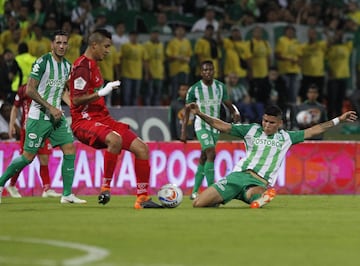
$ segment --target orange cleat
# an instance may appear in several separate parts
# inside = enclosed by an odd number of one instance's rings
[[[263,193],[261,197],[251,202],[250,207],[251,208],[259,208],[263,206],[273,200],[276,195],[276,190],[273,188],[269,188]]]
[[[145,195],[142,195],[138,196],[135,202],[134,207],[135,209],[152,208],[163,208],[163,206],[156,203],[152,201],[150,196]]]

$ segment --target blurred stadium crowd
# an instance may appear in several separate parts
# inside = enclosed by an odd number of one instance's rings
[[[169,105],[178,99],[178,91],[181,85],[189,86],[199,79],[198,64],[204,60],[212,60],[216,68],[215,78],[227,84],[230,97],[242,114],[244,122],[260,122],[264,105],[275,102],[287,113],[288,128],[299,127],[295,115],[298,110],[303,110],[302,104],[310,104],[310,108],[320,110],[311,113],[316,124],[324,114],[330,118],[337,116],[346,108],[355,108],[359,113],[358,58],[360,10],[358,1],[322,0],[103,0],[58,0],[0,0],[0,99],[11,104],[19,86],[26,83],[32,62],[37,58],[51,49],[51,33],[60,27],[70,34],[67,58],[72,63],[83,51],[88,33],[97,28],[105,28],[113,34],[113,44],[109,54],[100,66],[104,78],[108,81],[121,79],[121,89],[114,91],[107,101],[108,106],[148,105],[154,106]],[[308,88],[316,86],[318,95],[309,99]]]

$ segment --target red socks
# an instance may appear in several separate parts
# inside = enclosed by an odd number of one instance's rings
[[[50,181],[48,165],[40,165],[40,176],[42,180],[43,186],[43,190],[46,191],[50,188]]]
[[[107,151],[105,151],[104,158],[104,177],[102,185],[101,190],[109,190],[113,175],[116,166],[118,155],[118,154],[111,153]]]
[[[148,195],[148,187],[150,175],[150,169],[149,160],[143,160],[135,158],[135,169],[137,185],[137,190],[136,192],[137,196],[144,195]]]

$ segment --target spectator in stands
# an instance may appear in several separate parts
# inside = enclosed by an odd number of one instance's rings
[[[148,56],[142,44],[138,43],[138,33],[132,30],[129,34],[129,38],[130,42],[122,45],[120,51],[120,72],[122,83],[121,93],[122,97],[122,105],[137,105],[138,103],[140,91],[142,80],[146,81],[149,79]]]
[[[172,140],[180,140],[181,136],[181,130],[184,116],[185,112],[185,101],[187,92],[190,87],[186,84],[180,84],[178,91],[178,98],[171,101],[169,108],[169,123]],[[187,133],[187,140],[193,140],[195,136],[194,129],[194,125],[193,125],[195,117],[191,114],[190,114],[188,122],[186,129]]]
[[[275,103],[277,105],[285,112],[287,108],[286,87],[285,82],[280,74],[276,66],[270,66],[268,74],[265,84],[257,89],[252,97],[258,102],[262,103],[264,106]]]
[[[158,29],[159,33],[164,34],[172,34],[172,29],[167,23],[167,17],[166,13],[162,12],[160,12],[156,15],[157,21],[157,22],[155,26]]]
[[[175,29],[175,35],[168,43],[165,51],[167,59],[169,63],[169,73],[171,85],[170,98],[172,100],[176,100],[178,88],[179,88],[180,84],[188,84],[189,80],[190,68],[190,63],[193,52],[192,47],[190,41],[186,36],[186,31],[184,25],[178,24]]]
[[[193,26],[191,30],[191,32],[205,32],[207,28],[208,25],[212,25],[215,32],[217,32],[219,28],[219,22],[216,20],[215,15],[215,11],[213,7],[211,6],[207,6],[206,11],[205,9],[204,17],[196,21]]]
[[[296,117],[295,115],[297,127],[300,129],[305,129],[320,123],[326,122],[328,120],[327,115],[327,111],[326,107],[317,100],[319,96],[319,89],[316,84],[311,84],[308,88],[306,95],[306,100],[301,104],[297,106],[296,111]],[[323,139],[323,134],[320,134],[311,138],[311,140],[319,140]],[[307,115],[297,115],[301,112]]]
[[[286,84],[286,90],[287,100],[289,104],[293,105],[297,103],[298,99],[297,100],[299,90],[300,74],[301,72],[299,59],[301,55],[301,48],[300,44],[296,38],[296,29],[291,25],[289,25],[284,28],[284,32],[282,36],[277,40],[275,50],[275,56],[277,60],[280,75],[282,76]]]
[[[64,21],[63,25],[62,26],[62,30],[63,30],[69,34],[68,45],[69,46],[66,58],[70,63],[74,63],[75,59],[79,57],[81,52],[81,48],[84,40],[82,35],[80,35],[80,29],[78,25],[74,24],[69,21]]]
[[[129,41],[128,35],[126,33],[126,27],[124,21],[120,21],[116,24],[115,29],[115,33],[112,34],[112,41],[114,46],[116,47],[117,51],[120,51],[121,45],[125,44],[123,43],[128,43]]]
[[[15,94],[12,90],[12,86],[17,87],[21,85],[23,78],[23,74],[20,67],[16,61],[15,58],[14,54],[11,50],[7,49],[5,49],[0,62],[0,89],[1,93],[3,96],[4,100],[5,100],[11,103],[13,102]],[[15,80],[16,76],[20,77],[19,78],[16,82]]]
[[[1,104],[0,111],[0,139],[3,140],[19,140],[20,134],[20,128],[18,124],[16,126],[16,132],[13,136],[13,138],[10,138],[9,131],[9,126],[11,110],[12,107],[11,104],[5,101],[5,102]]]
[[[34,33],[32,37],[27,42],[30,54],[36,57],[39,57],[44,54],[51,51],[51,40],[43,35],[43,31],[42,26],[38,25],[39,24],[34,24],[31,28],[33,33]],[[31,69],[31,64],[30,67]]]
[[[332,118],[338,116],[342,113],[343,102],[345,99],[347,87],[347,82],[351,74],[349,64],[350,57],[353,49],[353,43],[351,40],[345,42],[343,38],[343,29],[337,29],[335,33],[334,38],[329,42],[329,46],[326,57],[328,62],[328,76],[327,99],[328,117]]]
[[[150,38],[144,45],[145,50],[148,55],[149,79],[147,85],[145,88],[145,93],[144,104],[148,106],[159,106],[161,103],[161,99],[163,87],[165,76],[164,64],[165,58],[164,44],[160,40],[159,36],[160,32],[159,32],[158,28],[151,29]]]
[[[18,64],[21,69],[23,77],[21,83],[20,81],[20,85],[26,84],[32,68],[32,65],[34,62],[38,58],[29,53],[29,51],[27,43],[23,42],[19,44],[19,47],[18,54],[15,58]],[[16,83],[16,86],[13,86],[12,91],[17,92],[19,87]],[[49,49],[46,53],[50,52],[50,50]]]
[[[238,109],[241,116],[241,121],[246,123],[250,123],[257,122],[261,121],[264,110],[263,104],[259,102],[255,102],[251,97],[248,90],[244,85],[239,82],[239,76],[235,73],[231,73],[226,76],[225,80],[227,89],[228,90],[228,94],[232,102]]]
[[[107,15],[105,11],[100,11],[95,18],[95,22],[91,27],[90,32],[91,32],[97,29],[105,29],[111,33],[112,34],[116,33],[114,28],[113,25],[109,24],[107,19]]]
[[[27,30],[25,29],[21,29],[19,24],[16,18],[12,16],[9,16],[7,26],[8,24],[8,29],[1,33],[0,39],[2,44],[3,49],[10,49],[16,56],[18,49],[18,44],[24,40],[26,35],[27,35]]]
[[[201,62],[209,60],[213,62],[214,68],[214,78],[216,79],[221,76],[220,69],[220,59],[222,56],[221,51],[221,47],[217,41],[213,38],[214,32],[214,28],[211,24],[207,26],[203,36],[196,41],[194,51],[197,60],[196,75],[200,77],[200,71],[201,67],[200,66]]]
[[[357,27],[358,26],[360,25],[360,10],[356,1],[352,0],[347,3],[346,14],[346,18],[351,20],[355,22]]]
[[[31,25],[31,21],[29,19],[29,7],[27,5],[23,4],[21,5],[20,11],[17,18],[21,29],[27,31],[27,30]]]
[[[43,4],[42,0],[34,0],[33,3],[33,10],[30,14],[30,19],[31,25],[35,25],[36,24],[42,26],[43,26],[45,22],[46,14],[44,11]]]
[[[83,35],[86,38],[92,28],[94,24],[94,18],[91,12],[92,10],[91,2],[88,0],[78,0],[78,5],[72,10],[71,15],[71,20],[72,22],[77,24],[80,26],[80,30]]]
[[[58,28],[58,23],[57,18],[55,13],[49,13],[46,18],[44,26],[44,36],[45,36],[51,39],[54,31],[55,32]]]
[[[238,26],[242,25],[242,22],[243,16],[246,10],[246,2],[244,1],[234,1],[234,2],[230,4],[225,7],[224,18],[224,28],[227,29],[231,29],[232,26]]]
[[[120,76],[120,60],[119,53],[116,49],[114,45],[109,46],[109,53],[105,56],[103,60],[98,63],[98,65],[102,74],[105,83],[106,82],[107,82],[115,80],[119,78]],[[116,106],[120,106],[121,102],[120,89],[116,89],[111,92],[111,95],[105,97],[108,107],[109,105]]]
[[[323,40],[318,40],[318,33],[315,28],[311,27],[308,30],[308,42],[302,44],[301,68],[302,76],[301,85],[299,93],[302,102],[307,98],[307,90],[311,84],[317,84],[319,96],[318,100],[322,100],[323,96],[323,90],[325,83],[325,56],[327,49],[327,41]]]
[[[183,0],[157,0],[156,3],[157,1],[156,7],[158,11],[169,14],[182,14],[183,12]]]
[[[251,56],[250,63],[248,67],[248,76],[250,80],[252,95],[255,95],[252,93],[258,90],[261,91],[261,88],[265,87],[267,82],[268,78],[269,69],[272,64],[271,59],[272,53],[272,49],[270,43],[264,39],[264,31],[262,27],[257,26],[253,29],[251,41],[249,41],[250,53]]]
[[[249,48],[248,42],[243,40],[239,26],[233,26],[231,29],[230,36],[223,39],[219,31],[218,37],[218,41],[222,46],[225,52],[224,67],[224,75],[226,76],[231,73],[235,73],[240,79],[240,83],[248,89],[249,83],[247,77],[247,69],[249,65],[251,56]]]

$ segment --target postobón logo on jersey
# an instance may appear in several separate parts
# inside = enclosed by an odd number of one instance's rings
[[[75,79],[74,82],[74,88],[78,90],[84,90],[84,89],[86,85],[86,80],[81,77],[79,77]]]
[[[47,86],[52,86],[52,87],[54,86],[59,87],[63,87],[66,81],[65,79],[48,79],[46,83]]]
[[[38,136],[34,133],[29,133],[28,136],[30,139],[36,139],[37,137]]]

